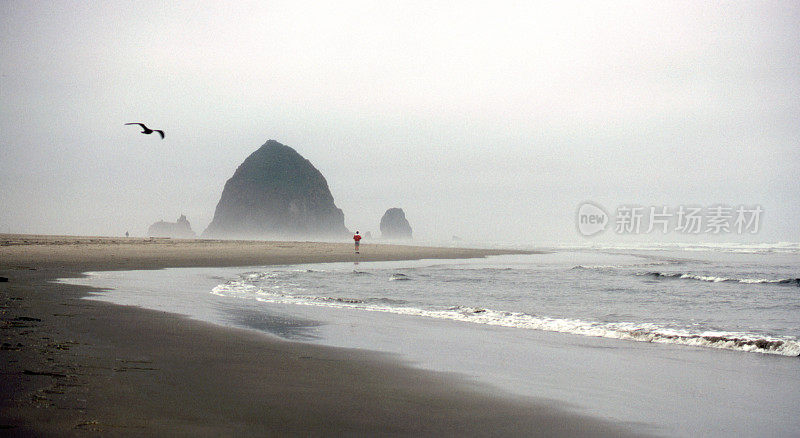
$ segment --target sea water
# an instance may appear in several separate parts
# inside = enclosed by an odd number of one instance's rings
[[[243,272],[211,289],[213,294],[261,302],[355,309],[518,328],[643,341],[692,345],[792,356],[800,356],[800,269],[795,255],[731,254],[689,258],[673,255],[558,252],[544,255],[504,256],[481,260],[395,264],[337,264],[266,269]]]
[[[800,421],[796,413],[800,396],[800,248],[785,245],[780,247],[718,248],[561,248],[542,254],[489,257],[485,259],[390,262],[358,262],[240,268],[203,268],[95,273],[73,282],[114,289],[97,294],[93,298],[179,313],[210,322],[259,330],[289,339],[345,347],[371,349],[395,354],[416,366],[465,375],[513,394],[551,399],[585,413],[634,424],[652,432],[682,436],[787,435],[800,432]]]

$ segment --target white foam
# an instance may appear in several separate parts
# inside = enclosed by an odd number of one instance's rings
[[[435,318],[498,326],[566,333],[587,336],[631,340],[645,342],[666,343],[793,356],[800,356],[800,342],[793,338],[774,338],[745,333],[723,332],[707,332],[693,333],[688,331],[664,328],[654,324],[625,322],[605,323],[532,315],[519,312],[508,312],[488,309],[457,306],[439,310],[392,306],[368,303],[356,299],[294,295],[290,295],[269,291],[240,281],[232,281],[214,288],[211,293],[222,296],[234,296],[272,303],[356,309],[367,311]]]
[[[800,243],[794,242],[760,243],[705,242],[691,243],[666,242],[610,243],[599,243],[593,242],[580,245],[553,245],[557,249],[584,249],[607,250],[629,250],[652,251],[667,251],[671,250],[699,252],[706,251],[746,254],[782,253],[789,254],[800,254]]]
[[[673,273],[651,272],[647,272],[643,273],[639,273],[636,275],[645,276],[663,277],[672,278],[689,279],[715,283],[722,282],[736,282],[746,284],[797,284],[799,279],[793,278],[774,279],[760,278],[740,278],[722,277],[710,275],[699,275],[688,273]]]
[[[411,280],[411,278],[404,274],[400,273],[395,273],[388,279],[391,281],[404,281]]]

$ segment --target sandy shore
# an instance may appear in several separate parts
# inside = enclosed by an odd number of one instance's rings
[[[171,314],[80,299],[89,288],[53,283],[52,279],[75,276],[90,270],[137,269],[192,266],[240,266],[354,260],[351,243],[261,242],[0,235],[0,275],[9,281],[0,283],[1,380],[0,429],[12,435],[197,435],[210,436],[319,435],[626,436],[632,433],[612,424],[577,414],[541,401],[512,399],[454,376],[411,369],[389,357],[366,351],[337,349],[283,341],[256,332],[213,326]],[[481,257],[506,251],[380,245],[362,244],[361,260]]]
[[[24,268],[28,266],[84,270],[129,269],[144,269],[170,267],[246,266],[346,261],[361,260],[365,261],[421,259],[426,258],[464,258],[513,253],[514,251],[467,249],[463,248],[441,248],[365,243],[361,245],[360,255],[356,256],[350,243],[287,242],[164,239],[52,236],[0,234],[0,262],[4,268]]]

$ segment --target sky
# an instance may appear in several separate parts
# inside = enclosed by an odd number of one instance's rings
[[[143,236],[151,223],[185,214],[198,234],[210,223],[225,182],[248,155],[271,138],[294,148],[322,172],[349,229],[378,234],[379,220],[387,208],[402,207],[419,241],[446,242],[456,235],[467,241],[536,243],[629,241],[800,242],[800,26],[800,1],[415,2],[194,1],[4,1],[0,1],[0,232]],[[627,206],[654,207],[673,215],[682,205],[701,208],[706,222],[715,205],[761,212],[756,226],[745,232],[677,232],[677,225],[650,233],[617,230]],[[592,237],[583,236],[577,226],[579,207],[589,201],[607,213],[608,229]],[[141,122],[166,132],[165,140],[142,134],[125,122]]]

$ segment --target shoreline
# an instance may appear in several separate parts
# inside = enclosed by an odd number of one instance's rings
[[[0,427],[12,434],[72,435],[87,432],[157,435],[190,434],[194,435],[335,434],[465,435],[618,436],[633,435],[619,425],[577,414],[548,402],[516,398],[490,390],[459,376],[413,369],[393,357],[370,351],[341,349],[291,342],[243,329],[221,327],[167,313],[82,299],[92,288],[52,282],[57,278],[73,277],[90,270],[143,269],[189,266],[242,266],[352,260],[352,244],[292,242],[188,241],[151,242],[116,238],[98,242],[93,238],[58,239],[53,237],[28,237],[29,243],[0,246],[0,275],[10,280],[0,284],[3,346],[1,353],[4,377],[0,387],[6,396],[0,404]],[[512,253],[516,251],[450,249],[366,244],[362,246],[362,260],[406,260],[416,258],[459,258]]]
[[[0,234],[0,269],[24,269],[30,266],[89,271],[94,270],[116,270],[157,269],[171,267],[224,267],[360,261],[390,261],[446,258],[451,259],[472,258],[506,254],[534,254],[542,251],[433,247],[367,242],[362,243],[360,254],[354,254],[353,243],[323,242],[221,240],[199,239],[131,238],[26,235]]]

